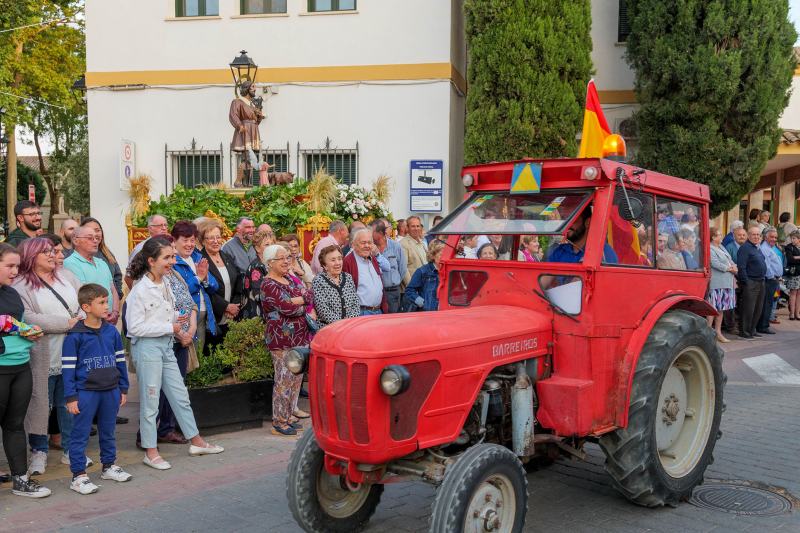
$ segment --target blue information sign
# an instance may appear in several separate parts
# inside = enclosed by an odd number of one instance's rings
[[[410,212],[441,212],[443,201],[443,160],[411,160],[410,165]]]

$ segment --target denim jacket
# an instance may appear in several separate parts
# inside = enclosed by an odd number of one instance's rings
[[[173,268],[184,280],[196,305],[200,308],[200,297],[204,297],[207,321],[206,328],[212,335],[216,335],[216,324],[209,294],[217,290],[217,283],[214,276],[208,276],[208,288],[203,288],[199,280],[189,265],[180,256],[176,254],[176,262]],[[192,252],[192,257],[196,265],[203,257],[199,251],[196,250]]]
[[[405,290],[404,297],[408,311],[415,311],[419,310],[428,311],[437,311],[439,303],[437,293],[439,281],[438,272],[433,263],[430,262],[417,269]]]

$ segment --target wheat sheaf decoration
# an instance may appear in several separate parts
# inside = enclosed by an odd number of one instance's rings
[[[387,175],[380,175],[373,184],[372,191],[375,198],[383,205],[388,205],[392,190],[392,178]]]
[[[337,182],[334,176],[327,173],[324,166],[320,166],[309,183],[307,193],[307,204],[310,210],[315,213],[331,213],[336,198],[337,190]]]
[[[151,191],[152,180],[151,176],[145,174],[141,174],[129,179],[129,194],[131,201],[130,212],[132,220],[136,220],[144,216],[148,212],[151,199],[150,195]]]

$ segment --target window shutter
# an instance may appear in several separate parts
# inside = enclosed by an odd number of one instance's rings
[[[627,0],[619,0],[618,27],[618,42],[626,42],[627,38],[630,33],[630,26],[629,22]]]
[[[184,11],[183,0],[175,0],[175,17],[183,17],[184,15]]]

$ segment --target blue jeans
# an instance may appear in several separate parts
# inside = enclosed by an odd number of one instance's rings
[[[140,420],[141,442],[143,448],[157,448],[157,420],[160,394],[162,389],[187,440],[199,434],[191,407],[187,390],[180,372],[173,349],[173,337],[168,335],[154,338],[141,337],[132,339],[131,346],[132,355],[136,366],[140,401]]]
[[[119,388],[105,391],[78,390],[78,402],[79,414],[75,416],[69,451],[70,467],[73,476],[86,471],[86,450],[93,419],[97,417],[98,436],[100,448],[100,458],[103,465],[108,466],[114,464],[116,460],[116,443],[115,439],[116,419],[119,410],[121,393]]]
[[[360,312],[360,316],[365,316],[378,315],[382,314],[382,310],[372,310],[364,309],[362,308]]]
[[[159,401],[158,428],[157,433],[159,437],[164,437],[171,432],[176,430],[176,421],[175,416],[165,395],[162,389]],[[182,377],[185,379],[188,362],[188,348],[176,342],[173,348],[179,369]]]

